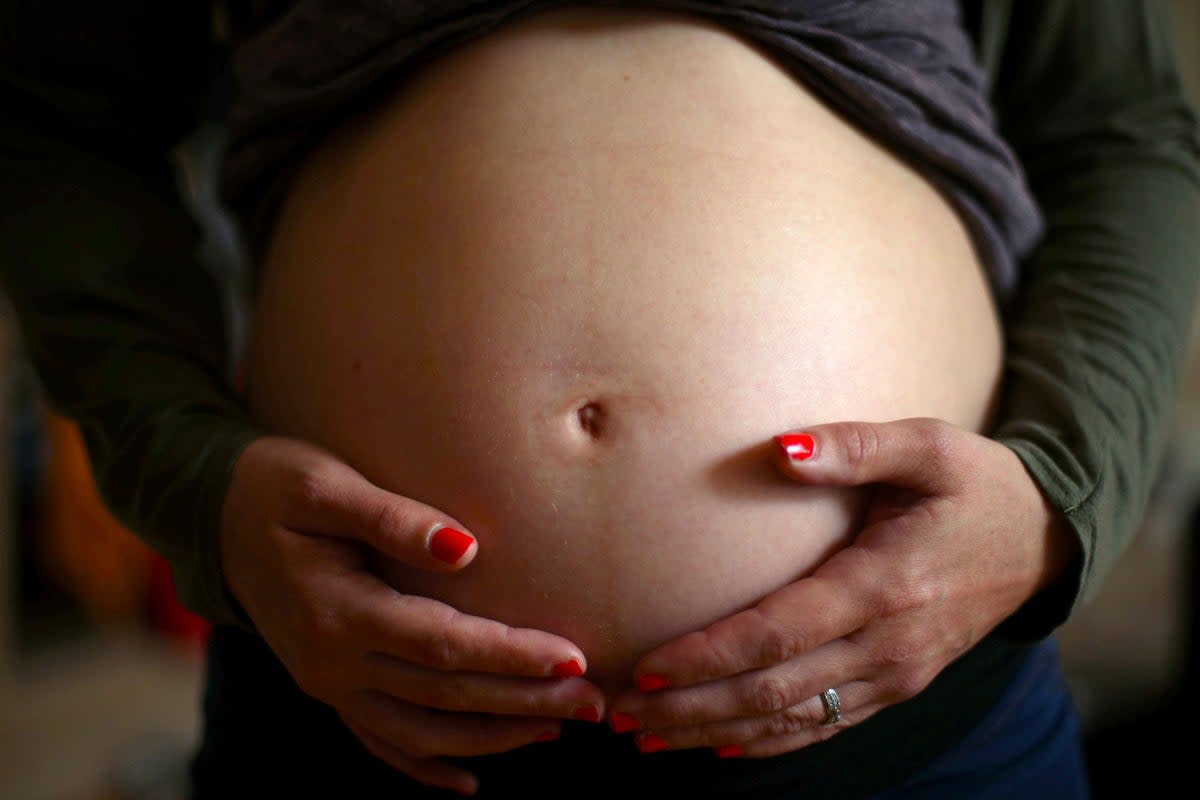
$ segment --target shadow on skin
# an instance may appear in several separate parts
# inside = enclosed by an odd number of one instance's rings
[[[775,463],[776,456],[774,441],[768,441],[747,447],[717,461],[707,472],[707,484],[717,496],[741,502],[752,501],[758,503],[787,503],[796,505],[798,518],[802,518],[802,505],[818,503],[835,503],[846,519],[850,521],[849,534],[857,533],[865,523],[867,506],[873,490],[868,487],[850,489],[804,485],[783,474]],[[849,538],[838,538],[812,563],[821,563],[848,543]]]

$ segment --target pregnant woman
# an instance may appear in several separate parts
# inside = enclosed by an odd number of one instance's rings
[[[402,596],[435,599],[458,612],[559,636],[579,647],[594,694],[575,697],[580,721],[606,716],[616,732],[563,730],[562,752],[632,777],[628,759],[645,760],[619,733],[642,727],[646,713],[612,710],[634,685],[635,665],[651,650],[748,608],[814,570],[863,528],[866,488],[799,487],[776,469],[776,433],[841,420],[937,418],[970,431],[987,432],[1000,380],[1002,337],[993,286],[1003,284],[999,263],[984,264],[963,216],[921,172],[834,111],[754,41],[701,16],[634,9],[563,9],[519,16],[440,54],[355,107],[299,159],[263,243],[244,376],[250,412],[271,433],[317,444],[381,488],[440,511],[479,542],[470,567],[450,576],[380,556],[374,566]],[[555,780],[529,777],[568,757],[542,746],[481,767],[489,791],[537,791]],[[695,794],[699,780],[731,790],[747,767],[672,761],[666,754],[653,764],[665,786]],[[376,695],[342,715],[346,723],[387,760],[385,700]],[[434,707],[461,712],[492,710],[463,698],[440,700]],[[441,675],[441,696],[472,693],[462,679]],[[647,753],[667,738],[641,729],[635,743]],[[257,576],[234,569],[229,573],[235,597]],[[554,738],[560,729],[549,719],[533,738]],[[486,773],[525,765],[501,780]]]
[[[182,597],[213,621],[202,744],[191,775],[192,796],[552,796],[588,792],[697,797],[1084,797],[1075,715],[1048,634],[1097,588],[1143,513],[1169,416],[1196,297],[1197,126],[1168,49],[1161,5],[1136,2],[656,3],[650,8],[573,9],[550,3],[178,3],[164,16],[133,0],[63,15],[55,4],[22,5],[0,65],[10,124],[0,130],[0,264],[33,361],[53,403],[81,422],[106,500],[172,563]],[[224,174],[225,196],[250,245],[254,295],[240,394],[231,391],[222,307],[167,168],[193,100],[206,94],[210,20],[236,40],[237,89]]]

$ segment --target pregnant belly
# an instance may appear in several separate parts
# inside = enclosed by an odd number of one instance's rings
[[[863,500],[860,491],[805,488],[776,473],[768,455],[773,434],[826,421],[931,415],[983,431],[998,379],[1002,339],[986,282],[959,218],[918,174],[841,120],[753,45],[693,17],[623,10],[567,10],[522,19],[436,59],[332,133],[308,157],[291,188],[265,258],[246,355],[249,404],[265,427],[324,445],[383,488],[437,507],[467,525],[481,545],[474,563],[456,575],[427,574],[380,560],[380,573],[401,591],[439,597],[462,611],[565,635],[584,649],[595,679],[614,691],[629,684],[633,662],[652,647],[736,611],[811,570],[853,535]]]

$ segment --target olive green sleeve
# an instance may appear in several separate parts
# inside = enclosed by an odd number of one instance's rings
[[[1020,293],[1007,315],[1007,372],[996,437],[1016,452],[1053,505],[1064,513],[1082,545],[1080,563],[998,629],[1000,635],[1025,639],[1046,635],[1092,597],[1142,523],[1177,407],[1200,277],[1200,134],[1172,50],[1167,3],[1136,0],[1051,0],[1035,3],[995,3],[1012,8],[1002,49],[985,40],[980,53],[997,55],[993,95],[1003,132],[1018,154],[1048,224],[1043,240],[1022,266]]]
[[[79,423],[103,497],[118,518],[170,562],[182,602],[211,621],[248,624],[223,584],[217,544],[221,507],[235,460],[256,434],[229,383],[230,353],[226,293],[199,256],[199,231],[181,201],[170,160],[171,146],[197,121],[208,63],[207,10],[204,3],[155,4],[147,1],[109,4],[18,4],[13,12],[16,36],[5,40],[0,56],[0,99],[6,118],[0,129],[0,280],[18,319],[22,343],[48,404]]]

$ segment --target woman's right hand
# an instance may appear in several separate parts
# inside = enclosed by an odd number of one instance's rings
[[[399,593],[369,570],[371,549],[420,569],[452,572],[469,564],[479,547],[473,536],[454,533],[466,528],[434,507],[384,491],[329,453],[303,441],[265,436],[249,445],[237,462],[222,512],[221,557],[227,586],[303,691],[332,707],[371,753],[423,784],[474,794],[478,782],[473,774],[439,758],[501,752],[558,736],[561,719],[602,719],[604,696],[598,687],[578,677],[587,667],[582,651],[570,641],[543,631],[512,628],[495,621],[466,615],[431,599]]]

